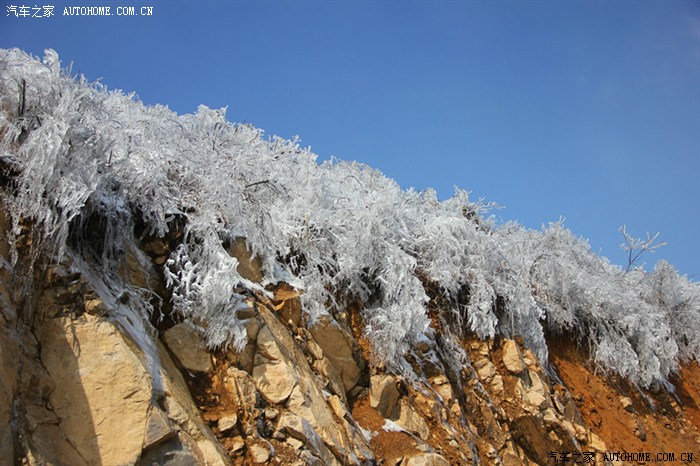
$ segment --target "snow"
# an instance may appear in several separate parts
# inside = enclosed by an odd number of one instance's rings
[[[383,430],[387,432],[405,432],[405,429],[404,429],[400,426],[391,420],[389,419],[385,419],[384,425],[382,427]]]
[[[467,192],[457,189],[453,198],[440,202],[433,191],[404,190],[378,171],[360,163],[334,160],[318,164],[315,155],[295,141],[271,137],[251,125],[227,123],[224,111],[200,107],[195,114],[179,115],[162,106],[145,106],[134,98],[62,73],[57,53],[48,50],[42,62],[18,50],[0,50],[0,166],[12,167],[19,175],[0,192],[17,235],[21,219],[32,219],[41,229],[44,243],[55,255],[75,254],[110,278],[112,288],[128,288],[114,268],[125,251],[138,249],[134,225],[145,225],[146,234],[165,235],[177,223],[185,225],[181,242],[163,266],[175,310],[184,317],[205,322],[209,346],[229,345],[240,350],[245,343],[245,331],[235,312],[244,297],[235,290],[264,291],[262,285],[243,279],[223,244],[240,236],[263,261],[264,284],[286,281],[303,290],[303,305],[310,322],[338,307],[337,298],[351,294],[363,303],[367,335],[379,360],[395,371],[407,366],[402,356],[423,338],[428,327],[429,289],[439,291],[452,327],[446,330],[458,336],[471,332],[481,337],[521,335],[538,357],[547,360],[546,331],[571,335],[590,348],[595,361],[641,385],[665,380],[681,361],[700,360],[700,287],[661,261],[652,272],[625,271],[592,252],[588,244],[557,222],[536,232],[514,223],[496,225],[485,217],[489,204],[471,201]],[[100,247],[88,244],[84,232],[90,218],[98,218],[105,230]],[[129,292],[144,312],[151,312],[148,290]]]

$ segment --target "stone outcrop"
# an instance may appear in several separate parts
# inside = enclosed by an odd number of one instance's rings
[[[237,237],[227,246],[227,252],[238,260],[237,272],[244,278],[254,282],[259,282],[263,280],[262,263],[262,259],[258,256],[254,255],[246,243],[245,238]]]
[[[48,320],[42,328],[39,337],[41,348],[41,361],[55,385],[48,399],[55,415],[59,417],[62,431],[73,444],[82,446],[80,452],[87,463],[132,464],[138,460],[145,436],[153,384],[151,376],[125,339],[112,323],[84,313],[80,318],[62,317]]]
[[[213,369],[210,356],[203,339],[191,323],[183,322],[169,329],[162,334],[162,339],[180,364],[182,368],[189,371],[207,373]]]
[[[323,316],[319,320],[310,330],[311,334],[341,378],[344,387],[346,391],[351,390],[359,380],[361,371],[354,358],[353,353],[353,339],[350,333],[342,328],[331,316]]]
[[[522,373],[526,368],[526,367],[519,349],[514,340],[507,340],[503,346],[503,355],[502,359],[504,365],[512,374],[517,375]]]
[[[88,279],[68,261],[47,266],[31,285],[35,299],[22,301],[10,285],[23,267],[22,258],[13,267],[7,236],[0,236],[0,293],[3,305],[0,314],[0,424],[10,428],[0,430],[0,463],[95,465],[100,464],[224,465],[235,464],[446,466],[452,464],[546,465],[553,452],[590,453],[601,456],[609,447],[597,422],[587,423],[583,397],[573,395],[520,341],[503,338],[487,341],[466,338],[448,346],[438,324],[431,328],[410,357],[411,371],[389,373],[371,364],[357,309],[348,308],[351,317],[325,315],[313,322],[307,321],[300,299],[301,291],[283,283],[268,287],[267,293],[251,293],[236,311],[249,339],[242,351],[208,349],[202,336],[206,322],[150,322],[122,296],[106,295],[94,278]],[[135,286],[159,294],[166,289],[156,270],[173,247],[168,241],[150,238],[137,250],[126,252],[121,272]],[[612,400],[624,415],[635,416],[634,435],[641,439],[651,427],[638,416],[645,403],[630,393],[621,393]],[[262,282],[261,263],[238,241],[229,248],[251,281]],[[698,434],[689,424],[682,424],[690,436]]]
[[[387,375],[376,375],[371,377],[370,386],[370,406],[375,409],[386,418],[390,417],[396,408],[399,397],[399,392],[394,377]]]

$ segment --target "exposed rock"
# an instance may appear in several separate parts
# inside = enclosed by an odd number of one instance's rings
[[[524,449],[528,456],[539,464],[546,464],[548,457],[548,451],[551,451],[550,444],[551,440],[548,437],[548,430],[541,419],[535,416],[525,415],[511,421],[511,425],[513,437],[518,443],[520,447]]]
[[[526,368],[525,364],[517,344],[514,340],[506,340],[503,346],[502,355],[504,365],[509,371],[515,375],[522,373]]]
[[[528,391],[536,392],[540,394],[544,397],[549,397],[549,388],[547,383],[541,378],[540,374],[533,370],[528,370],[528,376],[530,384]]]
[[[121,333],[110,322],[86,314],[76,319],[67,318],[49,319],[41,329],[42,361],[57,386],[50,397],[52,407],[61,420],[61,429],[87,462],[98,464],[134,464],[140,455],[145,435],[152,390],[152,379]]]
[[[238,451],[244,448],[245,447],[245,443],[242,437],[241,436],[237,436],[232,439],[231,444],[231,451],[234,452]]]
[[[346,392],[341,378],[337,371],[328,358],[324,357],[321,359],[313,362],[313,369],[316,370],[324,377],[328,380],[328,384],[331,391],[342,398],[345,403],[347,402]]]
[[[189,455],[198,458],[199,464],[205,464],[209,466],[228,464],[226,453],[213,434],[203,421],[198,410],[193,401],[188,388],[182,376],[162,343],[158,342],[157,347],[160,366],[159,374],[163,392],[159,394],[164,410],[170,421],[178,427],[178,441],[175,445],[181,445],[186,450],[190,451]]]
[[[424,440],[428,438],[430,431],[427,423],[424,417],[418,412],[414,408],[406,398],[401,398],[400,405],[399,418],[395,422],[400,426],[410,432],[417,434],[420,438]]]
[[[296,379],[293,371],[288,365],[283,362],[277,361],[264,362],[255,365],[253,372],[253,378],[258,389],[263,396],[271,403],[280,403],[287,399],[296,385]]]
[[[262,267],[262,259],[258,256],[254,256],[252,252],[248,249],[245,238],[238,237],[233,240],[227,248],[227,253],[238,260],[237,272],[245,279],[255,282],[261,282],[263,278]]]
[[[262,445],[256,444],[252,444],[249,449],[252,461],[257,464],[264,463],[268,461],[270,457],[270,453],[268,449]]]
[[[275,289],[273,301],[274,307],[279,313],[281,322],[291,322],[294,326],[299,327],[301,324],[302,309],[300,295],[301,297],[301,292],[287,284],[282,283]]]
[[[540,392],[534,391],[528,391],[525,397],[528,403],[538,409],[542,409],[546,404],[547,400]]]
[[[149,412],[146,430],[146,434],[143,443],[143,449],[151,447],[164,441],[177,434],[166,414],[160,409],[152,406]]]
[[[402,462],[401,461],[401,466],[450,466],[449,461],[442,456],[438,454],[434,453],[422,453],[424,454],[404,458]]]
[[[298,384],[294,387],[287,403],[287,407],[290,412],[307,420],[335,456],[347,464],[360,464],[361,462],[374,459],[371,451],[355,427],[345,422],[338,423],[334,417],[333,412],[325,398],[318,380],[311,370],[306,358],[287,329],[276,318],[272,312],[264,306],[260,306],[260,315],[264,320],[280,347],[284,349],[283,353],[289,357],[298,377]]]
[[[620,403],[623,408],[624,409],[629,412],[633,412],[633,404],[632,400],[628,397],[621,397],[620,399]]]
[[[148,254],[153,257],[157,257],[166,255],[169,251],[169,247],[167,241],[160,238],[156,238],[142,244],[141,249]]]
[[[247,339],[246,345],[242,351],[238,353],[231,351],[227,351],[227,358],[235,365],[237,361],[241,368],[247,372],[252,373],[254,366],[254,359],[256,351],[256,344],[257,336],[261,326],[257,318],[253,317],[248,317],[241,321],[246,331]],[[255,310],[254,315],[257,313]]]
[[[320,360],[324,358],[323,351],[319,345],[313,340],[309,340],[308,342],[307,340],[307,350],[312,357],[316,360]]]
[[[252,300],[247,299],[236,308],[236,317],[242,321],[253,318],[257,315],[257,311],[255,310],[255,306]],[[251,338],[250,334],[248,338]],[[257,330],[254,332],[257,333]]]
[[[231,430],[235,427],[238,422],[238,418],[235,413],[231,414],[221,417],[217,422],[217,428],[221,433],[227,432]]]
[[[4,426],[0,431],[0,458],[14,458],[14,444],[12,429],[10,428],[13,415],[13,402],[17,386],[18,361],[19,348],[18,343],[8,326],[4,317],[0,313],[0,426]]]
[[[399,396],[399,392],[394,377],[389,375],[375,375],[371,377],[370,386],[370,406],[376,409],[383,417],[387,418],[391,416],[396,407]]]
[[[163,340],[185,370],[196,372],[210,372],[213,368],[211,357],[201,336],[194,326],[188,322],[182,322],[167,330],[162,336]]]
[[[119,272],[124,281],[138,287],[155,291],[157,293],[161,294],[164,287],[159,275],[156,271],[149,257],[140,250],[128,245],[127,250],[119,267]]]
[[[597,434],[590,432],[588,443],[588,447],[593,450],[597,452],[605,452],[607,449],[605,442],[601,440]]]
[[[448,403],[453,399],[454,395],[449,381],[446,376],[442,375],[434,377],[431,381],[435,389],[440,395],[445,402]]]
[[[289,445],[294,449],[296,450],[302,448],[305,444],[304,442],[293,437],[285,438],[285,442]]]
[[[172,466],[245,464],[338,465],[390,464],[405,466],[461,464],[547,464],[549,451],[605,451],[608,431],[601,426],[598,436],[587,428],[575,402],[585,400],[579,393],[574,400],[564,385],[551,384],[533,353],[506,339],[500,347],[492,341],[460,341],[432,324],[408,359],[410,376],[398,385],[398,376],[383,373],[381,364],[365,370],[362,314],[350,304],[338,312],[339,321],[325,315],[308,331],[302,318],[300,291],[286,284],[266,285],[267,293],[247,291],[247,305],[235,310],[250,339],[242,353],[208,352],[199,333],[191,324],[178,324],[156,339],[156,330],[143,321],[142,339],[131,338],[136,311],[125,320],[109,321],[125,316],[127,301],[116,313],[109,295],[99,295],[69,262],[47,266],[45,287],[36,291],[39,310],[32,325],[19,321],[13,305],[13,274],[4,237],[0,210],[0,352],[0,427],[0,460],[32,465],[153,464]],[[152,264],[164,260],[173,243],[158,239],[125,254],[121,272],[134,286],[160,287],[158,274],[153,274]],[[616,402],[632,413],[632,398],[608,397],[617,414],[624,414],[637,439],[653,443],[656,433],[646,431],[650,419],[621,413]],[[664,416],[663,421],[675,436],[698,437],[694,427]],[[261,281],[261,260],[252,258],[241,239],[245,252],[239,262],[249,261],[252,272],[240,272]],[[663,400],[663,410],[682,418],[684,409],[672,400]],[[597,402],[586,392],[586,405]],[[618,448],[613,437],[609,448]],[[346,393],[353,393],[349,406]]]
[[[31,465],[58,464],[62,465],[67,464],[79,466],[87,466],[94,463],[88,463],[79,450],[80,446],[74,446],[59,427],[60,420],[56,417],[52,419],[45,419],[31,431],[31,436],[24,441],[22,445],[27,456],[27,463]]]
[[[480,380],[487,382],[493,378],[496,373],[496,368],[494,364],[487,358],[482,358],[474,363],[474,367],[476,370]]]
[[[102,300],[98,298],[93,299],[85,299],[84,304],[85,311],[91,314],[96,315],[104,315],[106,310],[105,306]]]
[[[509,443],[499,455],[502,462],[504,466],[520,466],[524,463],[520,458],[517,451],[513,445]]]
[[[352,336],[342,329],[340,325],[328,314],[319,318],[318,322],[310,330],[314,339],[322,349],[324,354],[330,361],[336,369],[342,379],[346,392],[353,388],[356,384],[360,376],[360,369],[354,359],[352,349]]]
[[[502,394],[504,390],[504,385],[503,378],[500,374],[495,376],[494,376],[491,382],[491,386],[495,394]]]
[[[324,464],[331,465],[340,464],[329,449],[326,446],[321,438],[307,420],[291,413],[286,413],[280,417],[278,425],[278,430],[283,431],[294,438],[303,442],[313,453],[324,461]]]
[[[193,441],[188,434],[181,432],[175,437],[171,438],[163,443],[158,443],[146,448],[137,464],[145,466],[155,465],[164,466],[183,466],[200,465],[205,464],[205,460],[201,456],[197,455],[196,448]]]
[[[228,378],[226,384],[229,394],[233,399],[235,403],[241,407],[245,415],[243,420],[251,431],[255,429],[255,425],[258,417],[257,400],[257,393],[255,384],[251,376],[247,373],[234,367],[228,367],[227,372]]]
[[[290,395],[297,382],[297,378],[294,370],[289,363],[287,358],[283,356],[275,339],[267,326],[265,326],[259,331],[257,339],[257,351],[254,362],[255,366],[253,370],[253,378],[258,389],[265,398],[272,403],[280,403],[287,399]]]
[[[547,408],[543,413],[543,420],[547,426],[551,426],[556,424],[560,422],[555,412],[552,408]]]

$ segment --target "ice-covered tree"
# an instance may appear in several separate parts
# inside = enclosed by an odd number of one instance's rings
[[[116,295],[126,290],[140,313],[152,312],[150,290],[128,289],[116,269],[120,256],[138,250],[139,235],[162,236],[178,228],[179,242],[162,267],[172,294],[174,312],[205,324],[209,345],[242,347],[246,336],[236,312],[243,304],[246,292],[264,292],[264,285],[284,280],[304,289],[303,304],[309,323],[342,305],[342,298],[350,296],[362,302],[367,335],[378,361],[399,371],[405,353],[427,332],[430,300],[447,303],[441,311],[451,335],[475,334],[481,337],[520,335],[541,358],[547,355],[545,333],[573,335],[602,366],[644,386],[665,379],[681,360],[700,359],[700,288],[662,261],[651,274],[628,266],[628,273],[592,252],[586,241],[576,237],[559,222],[535,232],[514,223],[499,225],[483,217],[484,203],[471,201],[466,191],[456,190],[454,197],[440,202],[433,191],[402,190],[394,181],[364,164],[334,160],[318,164],[315,155],[296,141],[270,137],[250,125],[228,123],[224,111],[200,107],[194,115],[178,115],[163,106],[145,106],[135,98],[63,73],[56,53],[48,50],[42,62],[18,50],[1,50],[0,55],[0,195],[19,236],[23,222],[32,221],[41,240],[36,244],[57,259],[68,254],[85,267],[99,268]],[[263,260],[264,283],[252,283],[239,275],[236,259],[227,253],[226,244],[243,237],[251,250]]]

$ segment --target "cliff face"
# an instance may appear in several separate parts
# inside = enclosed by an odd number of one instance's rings
[[[203,464],[546,464],[589,461],[648,462],[658,459],[697,460],[699,443],[700,286],[662,262],[651,272],[615,267],[558,223],[539,232],[511,224],[498,226],[483,217],[485,206],[458,189],[453,198],[440,202],[433,192],[404,191],[374,169],[352,162],[317,163],[314,155],[294,142],[265,137],[259,129],[227,123],[222,112],[202,107],[195,115],[177,116],[164,107],[146,107],[134,99],[63,74],[53,50],[40,61],[17,50],[0,50],[0,427],[0,463],[44,465]]]
[[[310,324],[304,316],[299,291],[284,283],[269,287],[269,293],[250,293],[239,312],[249,341],[242,351],[208,351],[202,335],[207,322],[178,322],[168,318],[137,322],[127,302],[103,302],[92,278],[86,277],[71,260],[51,265],[40,259],[31,272],[36,276],[30,289],[18,288],[8,270],[4,269],[2,295],[9,307],[0,320],[1,389],[0,423],[4,425],[0,445],[1,464],[167,464],[399,464],[403,465],[492,464],[547,464],[567,453],[569,459],[593,457],[598,465],[608,452],[669,452],[700,457],[698,365],[688,365],[677,385],[677,398],[664,391],[653,393],[634,390],[618,379],[592,373],[578,348],[563,339],[551,342],[552,364],[547,372],[519,339],[456,339],[445,333],[437,319],[409,357],[413,378],[389,374],[373,364],[358,307],[350,304],[340,313]],[[172,246],[165,239],[142,242],[139,252],[125,257],[121,269],[126,281],[160,291],[152,299],[167,301],[166,286],[155,268]],[[260,277],[259,264],[241,247],[234,249],[246,277]],[[14,272],[26,265],[31,224],[27,227]],[[0,245],[5,262],[10,261],[4,217]],[[31,320],[21,317],[19,308],[30,309]],[[140,264],[134,257],[147,257]]]

